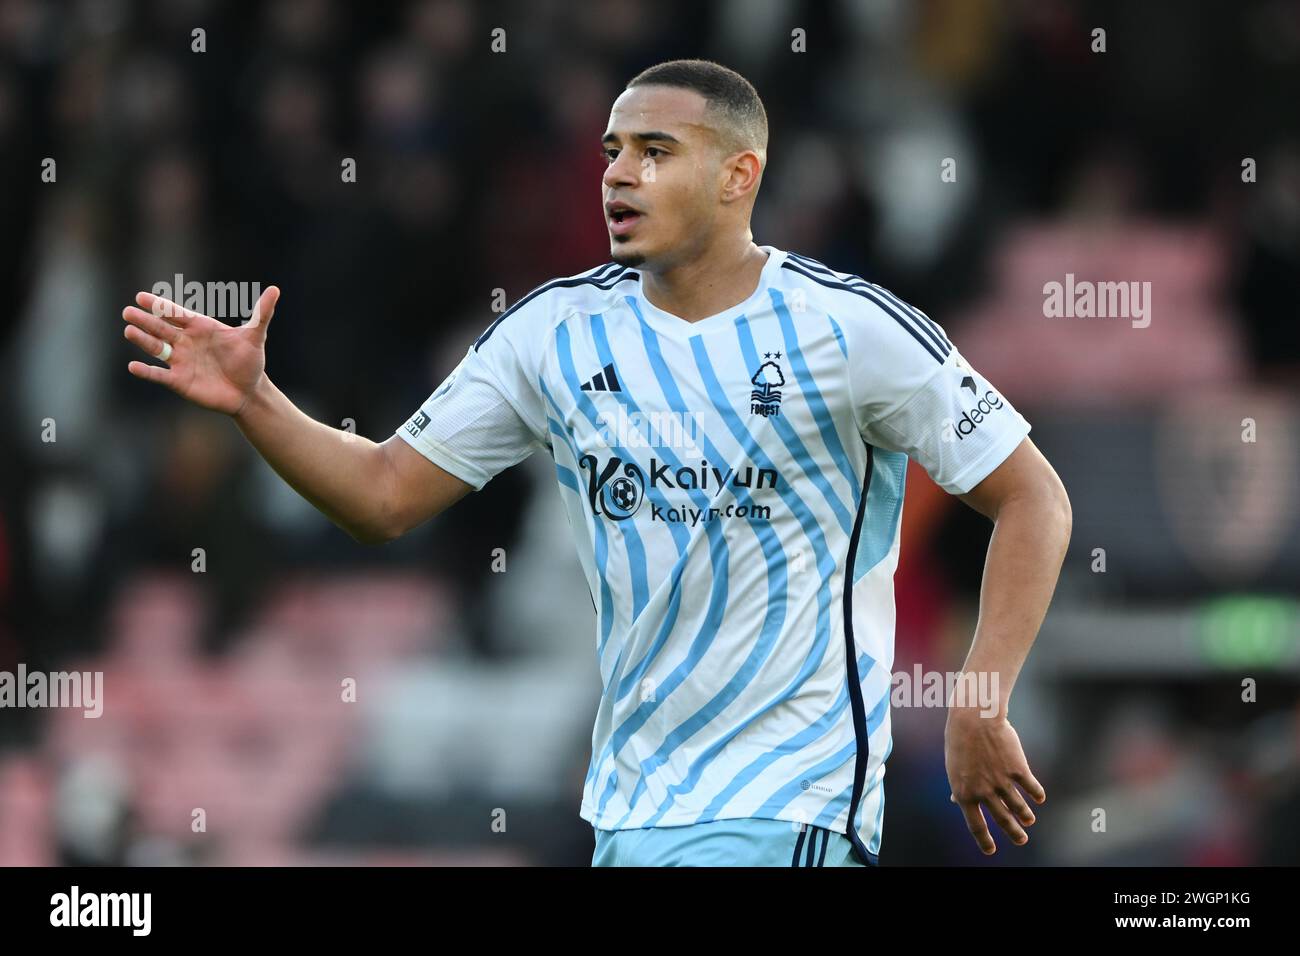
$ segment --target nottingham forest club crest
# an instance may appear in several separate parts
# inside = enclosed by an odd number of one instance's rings
[[[754,374],[751,380],[753,387],[751,394],[751,413],[767,417],[771,417],[779,414],[782,395],[781,387],[785,385],[785,379],[778,362],[782,356],[780,352],[768,352],[764,354],[765,360]]]

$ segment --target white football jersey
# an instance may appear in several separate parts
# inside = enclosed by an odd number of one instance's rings
[[[597,616],[596,646],[603,684],[580,814],[600,830],[676,826],[727,818],[765,818],[809,823],[847,834],[863,861],[875,863],[881,839],[884,767],[891,747],[889,698],[895,621],[893,589],[907,458],[912,457],[950,493],[966,493],[1008,457],[1030,430],[1026,421],[956,350],[938,324],[882,288],[798,255],[764,245],[769,257],[748,300],[700,321],[686,322],[648,302],[638,270],[613,263],[539,286],[493,322],[397,434],[430,460],[476,488],[537,450],[550,456]]]

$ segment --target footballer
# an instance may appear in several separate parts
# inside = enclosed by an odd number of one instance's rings
[[[1011,691],[1050,602],[1071,530],[1071,509],[1060,479],[1029,438],[1027,421],[959,352],[938,323],[878,285],[796,252],[754,243],[749,223],[767,162],[768,130],[765,107],[747,79],[709,60],[678,60],[655,65],[632,79],[614,102],[600,147],[607,162],[599,190],[610,241],[610,262],[536,287],[486,327],[448,378],[382,443],[316,422],[296,407],[265,373],[265,342],[280,290],[268,287],[247,324],[235,328],[142,291],[123,313],[126,337],[165,366],[132,361],[128,371],[229,417],[284,480],[360,543],[385,543],[415,528],[534,452],[549,457],[596,613],[595,644],[603,684],[579,814],[595,828],[595,865],[877,866],[882,835],[895,619],[893,589],[907,460],[914,459],[941,487],[993,521],[975,631],[963,672],[996,676],[993,708],[949,701],[944,751],[952,797],[982,852],[996,852],[988,819],[1020,845],[1046,796],[1006,715]]]

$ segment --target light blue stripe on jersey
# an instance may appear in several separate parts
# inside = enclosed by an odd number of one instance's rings
[[[725,393],[717,377],[700,336],[696,335],[690,338],[690,345],[711,401],[743,452],[760,467],[780,471],[766,454],[753,434],[746,429],[733,408],[723,397]],[[824,533],[819,524],[812,516],[814,512],[798,493],[778,484],[774,489],[797,519],[818,559],[818,569],[825,579],[831,575],[835,567],[834,559],[830,556]]]
[[[648,705],[644,701],[631,716],[625,719],[611,739],[610,752],[613,756],[627,743],[674,690],[685,684],[690,674],[700,663],[719,635],[721,621],[724,615],[729,577],[726,570],[727,550],[725,539],[719,536],[710,540],[710,558],[723,562],[724,570],[720,577],[715,577],[715,584],[710,596],[710,609],[705,615],[685,659],[674,668],[656,687],[656,700]],[[668,734],[654,753],[640,762],[638,778],[628,802],[628,810],[615,826],[620,827],[634,810],[638,798],[645,789],[647,777],[651,776],[666,762],[671,754],[690,734],[678,739],[681,729],[694,718],[689,719]]]
[[[849,702],[849,690],[847,676],[835,701],[827,712],[815,722],[783,741],[771,750],[755,759],[738,773],[715,797],[705,809],[701,819],[713,819],[731,799],[776,760],[795,752],[823,736],[837,724]],[[869,654],[862,653],[859,657],[859,668],[868,668],[875,663]],[[844,793],[840,809],[846,809],[848,804],[848,794]],[[830,818],[838,814],[838,809]]]
[[[632,589],[631,619],[636,620],[648,601],[648,574],[645,549],[633,521],[618,522],[619,531],[627,552]],[[562,373],[577,405],[592,423],[596,423],[594,407],[587,393],[581,390],[582,381],[575,369],[567,323],[561,323],[556,330],[555,337],[558,358]],[[632,457],[624,449],[618,448],[617,453],[626,461]]]
[[[601,363],[607,367],[615,365],[615,359],[608,340],[602,314],[593,314],[588,317],[592,335]],[[689,539],[689,533],[683,528],[675,523],[667,523],[680,557],[684,556]],[[621,390],[607,393],[627,408],[631,419],[631,412],[640,415],[640,409],[628,390]],[[652,487],[647,487],[647,494],[657,494],[666,507],[668,501]],[[671,454],[671,450],[655,445],[655,450],[666,457]],[[631,457],[620,448],[619,455],[627,460]],[[647,440],[651,437],[648,423],[645,428]],[[593,418],[592,423],[597,424]]]
[[[556,463],[557,478],[561,484],[569,488],[578,494],[582,493],[577,476],[569,469]]]
[[[581,496],[582,493],[578,479],[574,472],[560,464],[556,463],[555,465],[558,482]],[[556,426],[548,415],[548,420],[551,424],[552,429]],[[593,597],[593,607],[594,605],[594,595]]]
[[[710,560],[714,568],[714,575],[710,601],[686,660],[691,666],[707,650],[716,634],[716,627],[725,611],[729,579],[725,541],[720,535],[708,535]],[[633,733],[684,680],[685,674],[680,667],[655,684],[656,696],[655,701],[642,701],[640,710],[619,727],[620,733],[627,725],[627,734]],[[619,691],[616,699],[621,700],[633,689],[664,647],[669,628],[661,628],[653,644],[642,657],[624,682],[626,686]],[[679,577],[674,579],[675,598],[680,599]]]
[[[651,646],[619,684],[615,699],[621,701],[638,686],[644,675],[665,645],[675,622],[681,595],[680,577],[690,555],[682,555],[669,573],[672,592],[670,607],[671,615],[660,628]],[[720,616],[725,612],[728,576],[724,543],[720,537],[709,536],[710,556],[714,569],[714,582],[710,592],[718,598],[710,601],[710,610]],[[654,701],[642,701],[635,718],[629,718],[626,724],[635,720],[638,728],[681,682],[675,670],[662,681],[655,684],[656,695]],[[698,649],[702,655],[715,633],[703,623],[696,639],[707,635],[710,640]],[[712,619],[712,614],[706,614],[706,623]],[[635,732],[632,727],[627,733]]]
[[[787,419],[778,415],[767,420],[783,441],[795,461],[822,495],[836,516],[845,534],[851,534],[853,518]],[[746,317],[742,316],[735,323],[741,350],[749,367],[758,368],[761,364]],[[805,364],[801,369],[792,358],[792,365],[806,377],[801,389],[807,398],[810,392],[808,383],[811,379]],[[809,399],[815,417],[820,412]],[[850,487],[856,487],[858,483],[856,479],[850,478]]]
[[[905,453],[885,451],[877,448],[874,455],[873,475],[869,489],[867,506],[860,534],[853,579],[855,584],[884,558],[892,548],[898,532],[898,524],[901,516],[908,458]]]
[[[840,793],[831,798],[821,812],[811,822],[813,826],[829,827],[841,812],[845,810],[851,797],[853,782],[851,781]]]
[[[668,576],[671,597],[669,611],[649,649],[621,681],[614,700],[621,700],[638,687],[646,671],[664,645],[676,623],[682,593],[680,581],[689,557],[688,550],[691,534],[678,523],[667,523],[677,551],[677,559]],[[614,364],[615,359],[606,334],[603,317],[597,314],[589,316],[591,332],[601,363],[607,367]],[[629,410],[629,421],[635,421],[633,414],[640,416],[640,409],[627,390],[609,393]],[[675,468],[680,466],[670,449],[657,445],[655,449]],[[656,496],[665,507],[668,501],[652,487],[647,487],[647,496]],[[658,706],[660,687],[656,686],[655,701],[642,701]],[[651,437],[648,423],[645,427],[647,442]],[[713,566],[715,578],[718,572],[718,561]],[[721,574],[726,575],[725,560]],[[725,604],[725,590],[721,603]]]
[[[600,521],[594,523],[595,531],[594,556],[595,567],[600,581],[601,600],[600,619],[601,632],[597,650],[599,657],[603,658],[604,650],[612,631],[614,613],[612,593],[605,573],[608,555],[608,543],[606,531]],[[552,434],[560,438],[568,448],[577,466],[579,456],[572,438],[559,422],[548,415],[548,426]],[[557,416],[564,416],[544,382],[539,380],[540,389]],[[582,495],[580,483],[578,493]]]
[[[857,489],[859,482],[835,426],[833,417],[804,358],[795,327],[782,294],[777,289],[770,289],[769,293],[782,330],[788,356],[796,373],[801,377],[800,390],[812,410],[825,445],[850,487]]]
[[[839,325],[831,315],[827,314],[826,318],[830,324],[834,333],[838,345],[843,356],[847,359],[848,357],[847,345],[842,331]]]
[[[806,771],[802,777],[809,779],[816,779],[832,772],[842,766],[856,755],[859,742],[855,739],[837,752]],[[803,792],[799,781],[791,781],[776,791],[763,803],[763,808],[772,812],[778,812],[786,806]],[[889,706],[889,688],[867,717],[868,737],[880,727]],[[858,806],[859,811],[863,802],[860,798]]]

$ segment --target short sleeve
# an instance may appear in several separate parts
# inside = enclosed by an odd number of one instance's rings
[[[881,300],[858,326],[849,355],[856,409],[863,439],[886,450],[903,452],[920,464],[938,485],[951,494],[965,494],[985,478],[1013,452],[1030,432],[1030,425],[1002,394],[961,356],[941,327],[917,310],[875,287]]]
[[[546,445],[536,420],[536,391],[513,343],[504,335],[493,335],[487,342],[482,338],[471,347],[458,365],[395,433],[435,464],[479,490],[492,478]]]

